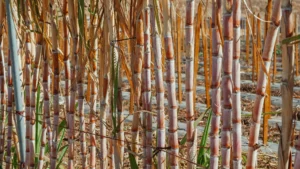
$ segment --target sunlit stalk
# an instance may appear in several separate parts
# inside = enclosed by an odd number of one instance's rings
[[[248,151],[246,168],[249,169],[255,168],[257,164],[258,137],[259,137],[260,122],[262,111],[265,95],[266,86],[268,79],[268,75],[272,57],[273,52],[278,32],[281,19],[281,12],[280,8],[281,4],[281,0],[276,0],[273,5],[272,17],[271,18],[272,22],[269,27],[266,39],[264,43],[264,48],[262,58],[264,62],[261,66],[258,80],[256,90],[256,98],[254,104],[252,115],[252,123],[250,129],[250,133],[248,147]],[[264,63],[264,67],[262,66]]]
[[[177,104],[176,95],[175,74],[175,69],[174,50],[171,31],[171,18],[169,9],[169,5],[170,1],[168,0],[163,0],[162,3],[163,9],[164,27],[163,31],[164,35],[164,39],[166,58],[166,79],[168,94],[168,102],[169,124],[169,130],[168,128],[169,135],[168,137],[170,149],[169,158],[170,167],[173,168],[178,168],[178,162],[179,146],[178,142],[177,125],[178,118],[177,120]]]
[[[25,130],[24,125],[25,127],[24,110],[23,91],[22,86],[22,82],[20,77],[22,77],[22,72],[20,66],[20,61],[17,52],[17,45],[16,41],[17,39],[15,29],[15,27],[12,16],[11,9],[10,1],[6,0],[6,11],[8,27],[9,46],[10,48],[10,55],[12,63],[12,78],[14,82],[14,88],[15,94],[16,112],[17,132],[20,143],[19,148],[20,146],[20,152],[21,156],[20,163],[20,168],[24,168],[25,167],[24,163],[25,163],[26,154],[25,135]]]

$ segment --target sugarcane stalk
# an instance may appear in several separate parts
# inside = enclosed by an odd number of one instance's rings
[[[232,138],[233,141],[232,146],[232,150],[233,168],[240,169],[242,168],[242,146],[241,148],[242,143],[241,136],[242,136],[241,111],[241,98],[240,87],[241,89],[240,80],[240,44],[241,34],[240,30],[241,14],[241,1],[239,0],[234,0],[233,3],[233,64],[232,71],[233,83],[232,104],[232,131],[233,129]]]
[[[69,132],[68,137],[70,147],[69,150],[70,157],[69,158],[69,163],[74,163],[74,150],[75,146],[74,142],[75,136],[75,109],[76,95],[76,91],[78,91],[78,108],[79,120],[80,128],[79,126],[80,133],[79,131],[80,139],[79,137],[80,143],[80,148],[82,163],[82,168],[85,169],[88,167],[87,162],[87,157],[85,135],[85,127],[84,108],[83,99],[84,101],[83,86],[83,82],[82,80],[84,73],[84,66],[82,62],[83,59],[78,57],[83,55],[82,48],[78,47],[83,44],[78,43],[79,41],[79,33],[78,18],[78,14],[75,10],[77,4],[73,1],[69,1],[65,4],[64,8],[68,8],[68,11],[65,11],[64,17],[67,17],[67,13],[69,15],[70,33],[72,40],[72,47],[70,53],[70,57],[64,56],[65,64],[65,72],[69,72],[69,75],[65,77],[71,85],[65,86],[66,89],[70,90],[69,116],[68,117],[68,126]],[[68,33],[64,33],[65,39],[65,44],[69,38]],[[66,53],[70,50],[64,49]],[[67,100],[67,94],[66,97]]]
[[[212,23],[212,18],[209,18],[209,23],[208,27],[209,31],[209,57],[208,55],[209,61],[209,87],[211,87],[212,75],[212,62],[213,58],[212,51],[213,53],[212,46],[212,31],[211,27]]]
[[[249,18],[247,15],[246,20],[246,43],[245,41],[246,45],[245,43],[246,47],[246,62],[248,66],[249,64],[249,57],[250,47],[249,49],[250,40],[249,31],[250,27],[248,23],[249,23]]]
[[[273,5],[272,16],[272,22],[269,27],[266,39],[264,43],[264,47],[262,57],[263,62],[262,62],[259,74],[256,90],[256,97],[252,114],[252,123],[250,129],[250,133],[248,147],[247,161],[246,168],[249,169],[255,168],[257,164],[258,137],[259,137],[260,122],[262,111],[265,95],[266,87],[269,75],[269,70],[271,62],[273,52],[278,32],[281,19],[281,12],[280,8],[281,4],[281,0],[276,0]]]
[[[12,72],[12,68],[10,54],[10,49],[7,63],[8,61],[7,79],[7,87],[8,91],[7,96],[7,116],[8,120],[7,125],[7,135],[6,154],[6,160],[5,158],[6,165],[6,169],[10,169],[11,163],[11,155],[12,139],[13,121],[13,100],[13,87]]]
[[[151,110],[151,50],[150,23],[150,7],[149,0],[147,0],[143,3],[145,3],[144,14],[144,53],[142,77],[144,77],[142,84],[143,89],[142,94],[143,92],[143,109],[148,111],[150,112]],[[143,117],[146,121],[145,128],[146,126],[145,131],[144,139],[146,140],[145,145],[145,154],[146,156],[144,166],[146,168],[152,168],[152,113],[148,113],[145,112]]]
[[[154,65],[155,63],[155,75],[156,97],[156,101],[157,109],[156,107],[157,115],[157,148],[161,148],[165,147],[165,121],[164,100],[164,87],[163,82],[162,61],[161,40],[159,30],[158,32],[158,27],[157,22],[160,22],[155,19],[156,15],[154,7],[150,6],[151,12],[151,18],[150,16],[151,22],[152,35],[153,51],[155,60]],[[157,167],[158,169],[162,169],[166,167],[166,154],[164,151],[160,151],[157,156]],[[181,36],[179,32],[177,39],[179,43],[180,40],[181,40]],[[158,0],[149,1],[152,6],[151,2],[158,4]],[[180,64],[180,56],[178,56],[178,62],[176,63]],[[180,75],[181,70],[182,69],[178,69],[178,75]],[[178,55],[180,55],[182,50],[178,50]],[[181,45],[179,44],[178,45],[179,49],[181,49]],[[180,80],[178,80],[179,85],[180,84]],[[178,25],[181,22],[177,22]],[[182,29],[177,30],[180,31],[180,30]]]
[[[277,64],[276,66],[277,62],[277,42],[279,37],[277,37],[276,40],[274,48],[274,51],[273,56],[274,54],[273,63],[273,73],[272,71],[273,75],[273,80],[272,78],[273,83],[274,83],[276,79],[277,69]]]
[[[133,77],[134,91],[136,107],[136,111],[140,109],[141,86],[142,84],[141,79],[142,65],[143,61],[144,41],[143,27],[143,23],[141,19],[139,19],[136,23],[136,42],[135,53],[133,57],[135,57],[134,62],[135,62],[133,68]],[[132,134],[132,143],[133,141],[132,148],[133,152],[137,153],[139,148],[137,144],[139,140],[138,136],[139,136],[138,126],[139,124],[139,113],[135,112],[133,116],[133,121],[131,130]]]
[[[97,53],[98,47],[97,48],[98,43],[98,39],[96,38],[97,24],[98,19],[97,15],[91,15],[90,18],[91,19],[90,32],[89,30],[90,36],[91,49],[90,56],[89,55],[91,71],[89,74],[90,82],[90,103],[91,107],[90,118],[90,154],[90,168],[96,168],[96,122],[96,112],[97,114],[96,105],[97,94],[98,92],[96,86],[96,82],[95,82],[97,75],[97,57],[98,51]],[[96,10],[96,3],[95,1],[91,1],[91,10],[95,12]]]
[[[200,29],[202,29],[201,27],[202,9],[202,3],[199,3],[197,11],[195,31],[195,35],[194,52],[194,75],[195,77],[193,81],[194,85],[193,86],[194,94],[193,92],[194,108],[195,106],[196,94],[197,78],[196,78],[198,74],[199,61],[200,43],[200,33],[201,33]]]
[[[224,25],[223,29],[224,45],[223,51],[224,57],[222,61],[223,66],[222,87],[222,95],[223,99],[222,110],[222,119],[223,125],[222,123],[221,142],[221,149],[222,157],[221,166],[224,168],[230,168],[230,161],[232,142],[231,136],[232,120],[232,83],[232,74],[233,52],[233,23],[232,25],[233,20],[232,9],[233,1],[229,0],[224,2],[223,25]]]
[[[203,53],[204,70],[205,80],[205,90],[206,102],[206,106],[209,107],[210,107],[211,103],[210,103],[209,84],[209,74],[208,70],[209,68],[208,63],[209,65],[208,57],[208,53],[207,40],[206,21],[203,19],[201,19],[201,23],[202,27],[201,29],[202,33],[202,37]]]
[[[212,75],[211,79],[212,79],[211,83],[212,99],[212,119],[211,123],[210,142],[210,168],[213,169],[217,169],[218,167],[219,155],[219,132],[221,112],[221,72],[222,64],[223,52],[221,44],[221,36],[219,29],[221,29],[216,22],[217,22],[217,17],[221,18],[220,17],[221,13],[221,0],[215,0],[213,1],[212,10],[212,22],[211,26],[212,32]]]
[[[251,22],[252,24],[251,25],[252,41],[252,82],[256,81],[255,80],[255,77],[259,76],[257,74],[257,50],[256,37],[257,39],[256,32],[256,21],[257,19],[253,16],[250,18],[252,19]],[[256,80],[258,80],[257,78]]]
[[[260,60],[261,56],[261,23],[259,19],[257,19],[256,22],[256,74],[255,72],[256,76],[256,79],[258,79],[258,75],[259,67],[261,63],[260,64],[261,58]],[[260,14],[259,14],[256,16],[260,18]]]
[[[54,114],[53,123],[53,133],[52,138],[53,138],[51,150],[51,153],[50,168],[53,169],[56,167],[57,155],[57,143],[58,135],[59,113],[59,101],[60,89],[59,87],[60,81],[59,77],[60,73],[59,59],[58,42],[58,30],[56,21],[55,16],[56,18],[56,4],[52,1],[51,0],[49,9],[50,11],[52,40],[52,48],[53,68],[53,88],[52,86],[53,94],[53,110]]]
[[[103,137],[100,137],[100,159],[101,157],[100,163],[100,167],[102,168],[106,168],[107,166],[107,153],[108,155],[107,148],[107,139],[105,138],[106,134],[106,127],[107,123],[106,118],[106,114],[108,110],[108,95],[109,97],[108,90],[108,77],[109,79],[108,72],[109,68],[103,70],[102,74],[103,80],[103,87],[102,94],[103,96],[101,100],[100,117],[100,135]],[[101,67],[105,66],[103,65],[108,65],[108,67],[110,66],[109,57],[109,49],[110,51],[108,32],[107,19],[104,19],[104,41],[103,39],[104,52],[103,59],[101,59],[102,62]],[[104,9],[106,13],[106,8]]]
[[[194,125],[194,100],[193,96],[194,82],[193,84],[194,76],[194,37],[193,35],[194,31],[193,27],[194,21],[194,11],[195,1],[193,0],[190,0],[186,1],[186,13],[185,34],[186,62],[186,78],[185,82],[186,88],[186,108],[187,130],[187,159],[194,162],[196,161],[196,156],[197,144],[196,140],[197,136],[196,131]],[[188,168],[195,168],[195,165],[188,163]],[[195,31],[199,31],[201,30],[197,30]]]
[[[21,79],[22,77],[22,72],[20,66],[20,62],[17,51],[17,45],[16,41],[17,39],[16,35],[14,22],[12,16],[10,1],[6,0],[5,2],[6,8],[6,12],[8,27],[9,43],[10,51],[10,55],[12,63],[12,78],[14,82],[14,84],[15,96],[14,94],[16,105],[16,112],[18,137],[20,142],[20,145],[19,143],[21,157],[20,162],[20,168],[24,168],[25,167],[24,162],[25,164],[26,153],[25,130],[24,125],[25,127],[24,110],[23,92]]]
[[[171,147],[169,155],[170,168],[179,168],[178,163],[179,146],[178,142],[177,125],[177,103],[176,96],[175,75],[175,68],[174,53],[172,37],[171,30],[171,18],[168,7],[170,2],[169,0],[163,0],[162,2],[163,6],[164,26],[164,39],[166,55],[166,80],[168,91],[168,102],[169,108],[168,106],[169,120],[169,128],[168,132],[169,132],[168,136],[169,140],[169,146]]]
[[[266,89],[267,97],[265,99],[264,108],[264,112],[271,112],[271,81],[268,81],[267,87]],[[268,140],[268,121],[270,117],[270,114],[265,114],[263,117],[263,144],[266,145]],[[269,21],[271,16],[272,2],[272,0],[268,0],[268,3],[266,9],[267,10],[265,16],[265,20]],[[264,35],[264,39],[266,39],[267,32],[270,24],[267,22],[265,22],[265,28]]]
[[[289,168],[289,162],[291,154],[291,147],[293,127],[293,120],[294,116],[293,107],[293,98],[294,76],[294,45],[292,44],[282,44],[282,82],[281,86],[282,100],[282,115],[281,113],[282,121],[282,125],[280,138],[278,150],[278,157],[279,155],[278,164],[278,168],[287,169]],[[281,32],[284,38],[288,38],[293,36],[295,27],[294,22],[294,15],[292,12],[292,3],[287,0],[283,0],[281,5],[282,13]]]
[[[182,82],[181,73],[181,61],[182,49],[181,51],[182,47],[182,21],[180,16],[178,14],[177,17],[176,21],[177,27],[177,76],[178,80],[177,78],[178,84],[178,100],[180,104],[182,101],[182,84],[181,80]]]
[[[3,165],[3,161],[5,145],[5,124],[7,103],[6,97],[7,97],[6,75],[5,66],[4,53],[3,48],[4,44],[3,33],[3,26],[4,28],[3,22],[5,18],[5,6],[4,2],[0,2],[0,10],[1,8],[0,17],[0,24],[1,22],[0,29],[0,91],[1,93],[0,98],[1,102],[0,111],[1,114],[0,119],[0,165]]]
[[[299,76],[299,44],[296,43],[295,46],[295,66],[296,76]],[[295,14],[295,20],[294,18],[295,22],[295,33],[297,36],[298,32],[298,26],[299,28],[298,21],[298,16],[299,15]]]

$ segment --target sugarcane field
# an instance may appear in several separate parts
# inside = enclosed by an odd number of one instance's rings
[[[205,169],[300,169],[300,51],[300,0],[0,0],[0,169],[119,169],[123,168],[138,169]]]

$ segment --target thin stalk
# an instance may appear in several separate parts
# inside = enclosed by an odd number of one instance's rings
[[[6,163],[6,169],[10,169],[11,163],[11,155],[12,139],[13,121],[13,88],[12,69],[11,60],[10,56],[8,57],[8,61],[7,80],[7,86],[8,90],[7,99],[7,115],[8,120],[7,124],[8,128],[7,127],[7,132],[6,157],[5,161]],[[10,50],[9,51],[9,55],[10,55]]]
[[[96,116],[97,112],[96,105],[98,90],[96,86],[95,77],[97,77],[97,62],[98,56],[97,58],[98,52],[98,38],[96,38],[97,27],[98,17],[96,11],[97,10],[96,5],[96,1],[92,0],[90,3],[91,9],[94,13],[95,14],[91,14],[90,18],[91,20],[90,31],[89,29],[90,36],[91,50],[89,58],[90,60],[90,66],[91,70],[90,74],[91,82],[90,87],[91,91],[90,100],[91,109],[90,116],[90,132],[92,133],[90,136],[90,154],[91,152],[90,159],[90,168],[94,169],[95,167],[96,169],[96,135],[95,137],[96,131]]]
[[[109,54],[110,48],[109,44],[110,44],[109,40],[107,18],[108,17],[105,17],[104,22],[104,31],[103,29],[104,38],[103,42],[104,54],[101,59],[102,62],[101,67],[107,64],[108,68],[102,71],[103,82],[102,92],[100,91],[101,92],[103,96],[101,100],[100,117],[100,134],[104,137],[100,137],[100,158],[102,159],[100,162],[100,167],[102,168],[106,168],[107,166],[107,156],[108,152],[107,147],[107,139],[105,138],[106,134],[106,127],[107,123],[106,116],[108,109],[108,100],[109,94],[108,83],[109,79],[108,72],[110,64],[109,59]],[[108,15],[107,12],[106,8],[104,8],[106,16]]]
[[[151,111],[151,49],[150,24],[150,11],[149,0],[145,0],[144,17],[144,55],[142,76],[144,77],[143,85],[143,109],[149,111]],[[146,120],[145,136],[144,138],[146,141],[146,148],[145,146],[146,157],[144,165],[147,168],[152,168],[152,113],[144,113],[144,117]]]
[[[265,99],[264,108],[264,112],[271,112],[271,81],[268,81],[267,88],[266,87],[266,92],[268,96]],[[263,118],[263,144],[266,145],[268,140],[268,121],[270,117],[270,114],[265,114]],[[268,3],[266,9],[265,20],[270,20],[271,14],[272,4],[272,0],[268,0]],[[267,32],[270,24],[267,21],[265,24],[264,39],[266,39]]]
[[[261,45],[261,21],[258,19],[257,18],[256,25],[256,79],[258,79],[258,72],[261,60],[260,57],[261,59],[261,48],[262,50]],[[260,18],[260,14],[259,14],[256,16]]]
[[[276,66],[277,62],[277,51],[276,53],[277,49],[277,44],[278,38],[277,36],[274,48],[274,51],[273,56],[274,54],[273,63],[273,73],[272,71],[273,75],[273,80],[272,78],[273,83],[274,83],[276,79],[277,69],[277,64]]]
[[[51,153],[50,168],[53,169],[56,167],[57,155],[57,143],[58,135],[59,113],[60,112],[59,107],[59,101],[60,89],[59,87],[60,81],[59,77],[60,73],[59,61],[58,40],[58,29],[56,21],[56,4],[52,1],[51,0],[50,5],[51,22],[52,44],[52,48],[53,68],[53,76],[54,74],[53,81],[53,89],[52,87],[53,93],[53,110],[54,114],[53,125],[53,138],[51,150]]]
[[[201,29],[202,33],[202,37],[203,53],[204,70],[205,80],[205,90],[206,104],[207,108],[210,107],[211,103],[210,102],[210,94],[209,87],[210,89],[209,82],[209,71],[208,51],[207,40],[207,36],[206,21],[203,19],[201,19],[201,23],[202,27]]]
[[[50,100],[49,102],[50,96],[50,92],[49,94],[50,88],[50,79],[49,72],[48,57],[48,53],[47,48],[48,50],[47,44],[44,44],[43,53],[43,99],[43,118],[41,142],[41,148],[40,152],[38,168],[41,169],[43,168],[45,159],[44,158],[45,151],[45,147],[47,143],[46,137],[48,134],[48,144],[51,149],[52,143],[52,132],[51,128],[50,109]]]
[[[158,30],[157,20],[155,18],[155,10],[152,6],[151,11],[151,20],[152,36],[153,50],[155,61],[154,63],[155,67],[155,79],[157,107],[156,109],[157,113],[157,147],[161,148],[165,147],[165,121],[164,100],[164,90],[163,79],[162,64],[162,60],[161,41],[160,34]],[[166,153],[163,151],[159,151],[158,155],[157,156],[157,167],[158,169],[162,169],[166,167]],[[158,0],[149,1],[151,5],[151,2],[158,4]],[[178,39],[180,39],[181,40],[182,39],[178,37]],[[180,47],[181,49],[181,45],[179,45]],[[180,63],[179,59],[178,62]],[[178,73],[179,75],[179,70]]]
[[[16,112],[18,137],[20,142],[20,152],[21,156],[20,163],[20,168],[24,168],[25,167],[24,162],[25,164],[26,153],[25,130],[24,125],[25,127],[24,110],[23,95],[22,82],[20,76],[22,77],[22,73],[20,65],[20,62],[17,51],[17,45],[16,41],[17,39],[15,29],[15,27],[12,16],[10,2],[9,0],[6,0],[6,11],[8,26],[8,32],[10,51],[10,55],[12,62],[12,76],[14,83],[15,96],[14,94],[16,105]]]
[[[293,107],[293,98],[294,76],[294,45],[292,44],[282,44],[282,82],[281,86],[282,100],[282,114],[281,112],[282,122],[281,135],[278,150],[278,167],[284,169],[288,169],[289,167],[291,152],[291,147],[293,127],[293,120],[294,116]],[[283,0],[281,5],[282,11],[281,34],[284,38],[288,38],[293,36],[295,27],[294,22],[294,15],[292,12],[292,3],[288,0]],[[294,163],[298,163],[296,158]]]
[[[188,160],[195,162],[196,162],[196,156],[197,144],[196,140],[197,136],[196,131],[194,125],[194,100],[193,96],[194,82],[193,84],[194,76],[194,42],[194,27],[193,29],[194,23],[194,11],[195,1],[193,0],[188,0],[190,1],[186,1],[186,14],[185,33],[186,61],[186,77],[187,77],[185,82],[186,88],[186,108],[187,130],[187,156]],[[188,168],[195,168],[195,165],[188,163]]]
[[[74,163],[74,156],[75,155],[71,154],[75,147],[74,141],[75,137],[75,130],[74,132],[75,124],[75,109],[76,95],[76,91],[78,91],[78,109],[80,129],[80,146],[82,166],[83,169],[87,169],[87,155],[86,148],[85,135],[84,130],[85,132],[84,108],[83,99],[84,101],[83,90],[83,84],[82,79],[83,75],[84,66],[82,62],[81,64],[82,59],[77,57],[84,55],[79,48],[79,43],[78,45],[79,37],[78,18],[78,14],[75,10],[76,5],[74,1],[68,1],[67,3],[68,11],[70,22],[69,21],[70,27],[70,33],[72,40],[72,47],[70,53],[70,58],[65,57],[66,68],[70,73],[69,77],[71,85],[67,89],[70,90],[70,101],[68,126],[69,130],[69,142],[71,151],[69,151],[70,155],[70,162]],[[70,37],[65,33],[65,39]],[[65,49],[66,53],[69,49]],[[75,68],[77,65],[77,69]],[[66,27],[63,28],[66,29]]]
[[[256,90],[256,97],[252,114],[252,124],[250,128],[250,133],[248,147],[248,151],[246,168],[249,169],[255,168],[257,163],[258,138],[259,136],[260,122],[262,111],[265,95],[266,87],[268,79],[270,66],[273,52],[278,32],[281,19],[281,12],[280,8],[281,4],[281,0],[276,0],[273,5],[272,18],[272,22],[269,27],[266,39],[264,43],[264,46],[262,58],[263,62],[262,62],[259,74]]]
[[[257,50],[256,37],[257,39],[256,34],[256,21],[257,19],[253,16],[250,18],[252,19],[251,22],[252,24],[251,25],[252,41],[252,82],[256,81],[255,80],[255,77],[258,76],[257,73]]]
[[[194,76],[197,77],[198,73],[199,61],[200,43],[200,29],[202,29],[201,27],[202,9],[202,3],[199,3],[197,11],[196,22],[195,36],[194,49]],[[194,108],[195,106],[196,94],[197,78],[194,78],[193,81],[193,92]]]
[[[299,76],[299,45],[297,42],[295,45],[295,66],[296,76]],[[295,22],[295,33],[297,36],[298,32],[298,26],[299,28],[298,20],[298,16],[299,15],[295,14],[295,20],[294,18]]]
[[[249,22],[249,18],[247,15],[246,20],[246,43],[245,41],[246,45],[245,43],[246,47],[246,62],[248,66],[249,64],[249,54],[250,50],[249,46],[250,42],[250,38],[249,31],[250,27],[248,23]]]
[[[212,22],[211,26],[212,32],[212,75],[211,79],[212,103],[212,119],[211,123],[210,142],[210,168],[213,169],[218,169],[219,153],[219,130],[220,126],[221,108],[221,72],[222,64],[223,52],[221,44],[221,36],[219,29],[217,22],[217,17],[220,17],[221,13],[221,0],[216,0],[218,1],[213,0],[212,11]]]
[[[232,9],[233,1],[229,0],[228,1],[224,1],[223,22],[224,27],[223,28],[224,46],[223,50],[224,58],[222,61],[223,66],[222,87],[222,95],[223,99],[222,108],[222,120],[221,143],[221,147],[222,159],[221,164],[222,168],[230,168],[231,149],[232,145],[231,131],[232,125],[232,91],[233,87],[232,80],[232,75],[233,53],[233,23],[232,25],[233,19]]]
[[[182,20],[180,16],[178,14],[177,17],[176,21],[177,27],[177,69],[178,91],[178,102],[181,103],[182,101],[182,84],[181,80],[182,82],[181,73],[181,63],[182,47]]]
[[[241,30],[240,26],[241,18],[241,0],[234,0],[233,3],[233,64],[232,71],[233,83],[232,104],[232,126],[233,124],[232,131],[233,129],[232,137],[233,143],[232,150],[233,168],[237,169],[241,169],[242,167],[242,163],[241,165],[242,159],[242,142],[241,138],[242,134],[241,113],[241,103],[240,82],[240,50]]]
[[[0,165],[3,165],[3,161],[5,145],[5,125],[6,113],[7,101],[6,99],[7,95],[6,76],[4,55],[3,46],[4,46],[2,30],[3,28],[3,24],[1,24],[0,27],[0,91],[1,93],[0,98],[1,102],[0,111],[1,114],[0,119]],[[1,8],[0,17],[0,23],[4,23],[3,22],[5,18],[5,6],[4,2],[0,2],[0,10]]]
[[[144,41],[143,27],[143,23],[141,19],[139,19],[136,23],[136,42],[135,53],[133,57],[135,57],[134,61],[133,72],[134,96],[135,95],[136,110],[137,112],[140,108],[141,86],[142,84],[141,79],[142,65],[143,61]],[[131,130],[132,134],[132,143],[133,141],[132,148],[133,152],[138,153],[138,148],[140,147],[136,143],[140,142],[138,137],[139,133],[138,127],[139,123],[139,113],[135,112],[133,116],[133,121]]]
[[[168,0],[163,0],[162,2],[163,6],[164,30],[164,41],[165,45],[166,61],[166,80],[168,91],[168,102],[169,108],[168,106],[169,118],[169,138],[168,136],[170,149],[169,159],[170,167],[173,168],[179,168],[178,163],[179,147],[177,129],[177,106],[176,95],[175,74],[174,48],[173,45],[171,30],[171,18],[169,10],[169,5],[170,1]]]

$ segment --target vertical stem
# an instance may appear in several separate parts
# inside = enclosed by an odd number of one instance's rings
[[[278,162],[278,167],[280,168],[289,169],[289,159],[291,155],[291,147],[293,127],[293,118],[294,114],[293,109],[293,98],[294,76],[294,44],[282,44],[282,83],[281,87],[282,99],[282,115],[281,113],[282,121],[281,136],[278,149],[278,155],[279,157]],[[284,38],[288,38],[293,36],[295,27],[294,22],[294,14],[292,14],[292,3],[288,0],[283,0],[281,5],[282,11],[281,33]]]
[[[255,80],[255,76],[257,76],[257,53],[256,36],[256,19],[253,15],[251,18],[252,19],[251,22],[252,24],[251,25],[252,41],[252,82],[256,81]]]
[[[210,107],[211,104],[210,103],[209,84],[208,63],[209,65],[208,60],[208,49],[207,44],[206,23],[205,19],[201,19],[201,23],[202,27],[201,32],[202,30],[202,36],[203,52],[204,68],[205,82],[205,86],[206,102],[206,106],[209,107]]]
[[[299,45],[297,42],[295,45],[295,66],[296,76],[299,76]],[[298,16],[299,15],[295,14],[295,32],[296,36],[298,33],[298,26],[299,28],[298,21]]]
[[[222,87],[223,104],[222,111],[222,119],[223,125],[222,123],[221,142],[221,147],[222,159],[221,166],[224,168],[229,168],[230,166],[231,149],[232,143],[231,139],[232,117],[232,81],[231,77],[232,77],[233,50],[233,26],[232,22],[233,22],[232,8],[233,0],[225,0],[224,3],[223,23],[224,27],[223,26],[224,48],[223,50],[224,58],[222,61],[223,66]]]
[[[5,18],[5,6],[4,2],[0,2],[0,11],[1,9],[0,16],[0,21],[1,25],[0,26],[0,93],[1,91],[0,98],[1,102],[0,111],[1,114],[0,119],[0,164],[2,167],[3,163],[4,154],[5,144],[5,124],[7,103],[6,99],[7,95],[6,76],[4,54],[3,48],[4,44],[3,45],[4,41],[2,32],[3,26],[4,28],[3,22]]]
[[[186,81],[185,79],[186,85],[186,109],[187,131],[187,157],[189,161],[196,161],[196,156],[197,144],[196,140],[197,136],[197,133],[194,126],[194,102],[193,93],[194,85],[193,81],[194,77],[194,36],[193,37],[194,29],[193,30],[194,22],[194,11],[195,1],[193,0],[190,0],[186,1],[186,15],[185,34],[186,62]],[[188,163],[188,168],[195,168],[195,165]],[[199,31],[201,30],[197,30],[195,31]],[[202,18],[197,18],[200,19]]]
[[[157,109],[156,107],[157,113],[157,148],[161,148],[165,147],[165,121],[164,102],[164,86],[163,81],[162,60],[161,41],[157,23],[159,23],[159,20],[156,20],[155,16],[156,14],[154,10],[156,9],[152,8],[151,11],[151,22],[152,34],[153,51],[155,59],[155,78]],[[163,151],[159,151],[158,155],[157,156],[157,168],[160,169],[164,169],[166,166],[166,153]],[[153,3],[158,4],[159,0],[153,0]],[[178,39],[176,40],[182,39],[178,37]],[[180,63],[180,60],[178,60],[178,63]],[[181,49],[181,45],[177,45],[180,46]]]
[[[56,4],[52,1],[51,0],[50,6],[51,20],[52,40],[52,47],[53,67],[54,76],[53,87],[53,109],[54,113],[53,126],[53,141],[51,151],[51,157],[50,168],[53,169],[56,167],[57,155],[57,143],[58,135],[59,113],[59,100],[60,90],[59,85],[60,81],[59,77],[60,73],[59,61],[58,40],[58,30],[57,25],[55,21],[56,13]]]
[[[144,54],[143,67],[143,71],[142,73],[144,78],[143,85],[143,109],[151,112],[151,49],[150,24],[150,13],[149,0],[145,0],[144,19]],[[146,157],[144,166],[147,168],[151,168],[152,164],[152,113],[147,112],[143,118],[146,118],[145,138],[146,140]]]
[[[162,4],[163,4],[164,27],[164,38],[166,57],[166,79],[168,91],[168,102],[169,108],[168,106],[169,118],[169,131],[168,129],[169,135],[169,146],[171,147],[170,152],[169,160],[171,169],[172,168],[179,168],[178,163],[179,147],[178,143],[177,126],[177,104],[176,95],[175,74],[175,70],[174,51],[171,30],[171,17],[169,11],[169,5],[170,1],[168,0],[163,0]]]
[[[197,80],[199,61],[200,41],[201,24],[202,12],[202,3],[199,3],[197,11],[196,22],[195,36],[194,49],[194,69],[193,92],[193,98],[194,102],[193,103],[195,108],[196,92]],[[186,48],[185,46],[184,48]]]
[[[233,137],[232,135],[233,143],[232,153],[233,159],[233,168],[240,169],[242,168],[242,163],[241,165],[242,157],[242,142],[241,138],[242,134],[241,113],[241,103],[240,82],[240,48],[241,34],[240,30],[241,30],[240,26],[241,18],[241,1],[239,0],[234,0],[233,3],[233,66],[232,70],[233,74],[233,83],[232,104],[232,111]]]
[[[277,60],[277,50],[278,46],[277,48],[277,42],[279,37],[277,37],[276,40],[274,48],[274,51],[273,56],[274,54],[273,63],[273,80],[272,78],[273,83],[274,83],[276,79],[277,69],[277,64],[276,66]]]
[[[212,13],[212,22],[211,26],[212,30],[212,75],[211,79],[212,79],[211,83],[212,99],[212,119],[211,123],[210,142],[210,168],[213,169],[217,169],[218,167],[219,155],[219,130],[220,126],[221,108],[221,88],[220,90],[222,62],[223,55],[221,43],[221,36],[219,29],[221,29],[222,28],[218,27],[217,21],[220,20],[221,10],[221,0],[216,0],[218,1],[213,0]],[[216,18],[218,17],[219,19]]]
[[[249,55],[250,49],[249,48],[250,40],[249,31],[250,27],[248,23],[249,23],[249,18],[247,15],[246,20],[246,45],[245,43],[246,47],[246,61],[248,66],[249,64]]]
[[[271,80],[269,80],[267,86],[266,90],[267,96],[265,99],[264,108],[264,113],[271,112]],[[268,136],[268,120],[270,117],[270,115],[269,114],[265,114],[263,117],[263,144],[265,145],[267,144]],[[268,4],[266,8],[267,10],[265,16],[265,20],[267,20],[269,21],[271,16],[272,2],[272,0],[268,0]],[[270,24],[266,22],[265,25],[264,38],[264,42],[266,39],[266,37],[268,29]]]
[[[181,17],[177,15],[176,23],[177,25],[177,68],[178,84],[178,100],[180,104],[182,101],[182,87],[181,80],[182,82],[181,73],[181,61],[182,49],[181,51],[182,47],[182,21]]]
[[[15,95],[14,95],[16,103],[17,128],[18,137],[20,142],[20,153],[21,155],[20,168],[24,168],[25,159],[26,155],[25,150],[26,145],[25,140],[25,130],[24,125],[25,127],[24,110],[23,95],[22,82],[20,77],[22,77],[22,73],[20,65],[20,61],[17,52],[17,45],[16,41],[17,39],[15,29],[15,27],[12,16],[11,9],[10,1],[6,0],[6,12],[8,25],[9,43],[10,51],[10,55],[12,62],[12,78],[14,82]]]
[[[136,109],[137,111],[140,109],[141,85],[142,85],[141,81],[141,76],[143,60],[144,43],[143,24],[142,20],[140,18],[136,23],[136,40],[135,53],[133,57],[135,57],[133,65],[133,80],[134,90]],[[140,147],[136,144],[139,142],[139,132],[138,128],[139,124],[139,118],[140,114],[137,112],[135,112],[133,116],[133,121],[131,130],[132,134],[132,143],[133,141],[132,148],[133,152],[137,153],[139,148]]]
[[[262,58],[264,62],[261,66],[258,80],[256,90],[256,97],[252,114],[252,123],[250,128],[250,132],[248,148],[248,153],[247,158],[248,158],[246,166],[247,169],[252,169],[256,168],[257,160],[258,141],[260,125],[260,122],[262,111],[265,95],[266,87],[268,79],[268,75],[270,66],[275,43],[279,28],[279,26],[281,18],[281,12],[280,8],[281,4],[281,0],[276,0],[274,3],[272,14],[272,22],[268,30],[267,36],[265,41],[264,44],[264,48]],[[264,63],[265,68],[261,67]]]
[[[6,165],[6,169],[10,169],[11,163],[11,155],[12,139],[13,121],[13,85],[12,74],[12,70],[10,54],[10,49],[7,63],[8,61],[7,80],[7,86],[8,90],[7,99],[7,114],[8,118],[7,127],[8,125],[7,132],[7,141],[6,148],[7,146],[6,153],[6,160],[5,158]]]

